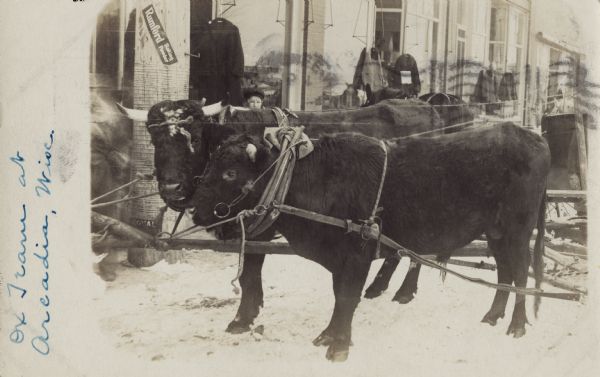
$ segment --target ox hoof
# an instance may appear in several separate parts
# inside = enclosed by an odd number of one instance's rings
[[[387,284],[383,285],[379,283],[378,282],[376,278],[371,285],[367,288],[365,292],[364,297],[368,299],[379,297],[388,287]]]
[[[393,301],[395,301],[401,304],[406,304],[413,300],[414,296],[414,294],[396,294],[392,300]]]
[[[519,338],[525,335],[526,333],[526,332],[525,328],[519,328],[513,329],[509,328],[507,332],[507,335],[511,335],[512,334],[514,338]]]
[[[495,314],[493,313],[488,312],[481,321],[483,323],[487,323],[492,326],[494,326],[497,324],[497,320],[504,317],[504,313]]]
[[[364,298],[371,299],[378,297],[384,292],[384,290],[376,289],[371,289],[370,287],[365,291]]]
[[[514,338],[519,338],[525,335],[526,333],[525,326],[523,325],[514,325],[511,323],[506,333],[508,335],[513,335]]]
[[[231,321],[227,327],[226,332],[234,334],[239,334],[250,331],[250,325],[248,324],[244,324],[240,322],[235,321]]]
[[[334,337],[330,335],[325,333],[321,333],[318,337],[313,340],[313,345],[318,346],[327,346],[331,345],[334,341]]]
[[[347,360],[349,354],[349,350],[347,346],[338,345],[334,344],[330,345],[327,350],[326,355],[327,360],[334,362],[343,362]]]

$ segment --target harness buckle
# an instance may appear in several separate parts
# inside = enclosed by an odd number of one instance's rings
[[[345,234],[348,234],[352,232],[351,225],[352,225],[352,221],[348,219],[346,219],[345,222],[346,223]]]

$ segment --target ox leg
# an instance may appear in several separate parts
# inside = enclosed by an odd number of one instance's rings
[[[514,278],[514,283],[516,287],[525,288],[527,283],[529,264],[530,266],[530,256],[528,246],[528,240],[526,240],[523,247],[523,243],[513,249],[513,253],[510,261],[511,263],[511,267]],[[516,294],[514,310],[513,311],[512,319],[507,331],[507,335],[513,335],[516,339],[526,334],[525,325],[529,323],[526,316],[525,295],[520,294]]]
[[[396,257],[389,257],[385,259],[385,260],[372,283],[366,290],[364,296],[366,298],[374,298],[379,296],[388,288],[389,282],[399,263],[400,259]]]
[[[263,305],[263,295],[261,271],[265,256],[264,254],[246,254],[244,259],[243,268],[243,272],[240,278],[241,294],[241,302],[234,320],[229,323],[226,331],[234,334],[246,332],[250,330],[250,326],[259,313],[260,309]]]
[[[490,239],[488,237],[488,245],[492,251],[493,251],[497,266],[498,283],[511,285],[513,281],[513,277],[510,264],[508,258],[508,251],[505,247],[501,247],[503,241]],[[499,318],[503,318],[505,314],[505,310],[507,302],[509,296],[509,292],[501,291],[497,290],[491,307],[490,309],[483,318],[481,322],[487,323],[493,326],[495,326]]]
[[[351,343],[351,326],[354,312],[360,300],[361,293],[367,276],[370,265],[369,261],[355,260],[348,259],[346,262],[342,271],[333,273],[333,282],[335,298],[335,303],[333,313],[329,325],[312,343],[318,346],[321,345],[327,345],[326,358],[331,361],[345,361],[349,353],[349,347]]]
[[[396,293],[392,300],[397,302],[401,304],[406,304],[410,302],[414,297],[417,291],[417,286],[419,274],[420,272],[421,264],[411,262],[408,272],[400,288]]]

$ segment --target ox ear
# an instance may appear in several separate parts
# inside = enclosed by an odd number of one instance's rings
[[[253,143],[248,143],[246,147],[246,152],[251,161],[254,163],[256,162],[256,157],[258,149],[257,149],[256,145],[252,144]]]

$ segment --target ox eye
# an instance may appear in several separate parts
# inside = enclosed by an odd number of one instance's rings
[[[225,181],[231,181],[235,180],[237,176],[237,172],[234,170],[230,169],[230,170],[225,171],[222,176]]]

